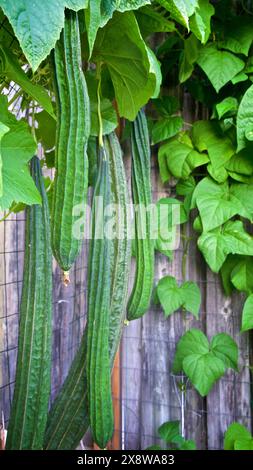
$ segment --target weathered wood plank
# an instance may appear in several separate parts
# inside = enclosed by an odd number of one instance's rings
[[[241,315],[242,307],[242,297],[237,293],[228,299],[223,293],[219,278],[208,270],[207,277],[207,288],[206,307],[207,317],[206,324],[207,334],[209,338],[218,333],[225,332],[232,336],[238,344],[240,351],[240,372],[236,373],[231,370],[227,371],[225,375],[214,387],[207,397],[207,415],[208,437],[208,449],[218,449],[223,447],[223,437],[228,425],[235,421],[238,421],[244,424],[250,429],[251,423],[250,385],[249,358],[249,341],[247,333],[240,334]]]

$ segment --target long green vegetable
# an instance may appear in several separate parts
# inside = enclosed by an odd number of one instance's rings
[[[112,369],[115,356],[121,336],[122,328],[125,317],[131,248],[131,241],[128,235],[130,228],[128,213],[128,196],[127,185],[120,146],[115,133],[104,138],[105,149],[109,160],[109,167],[111,182],[111,200],[120,206],[119,216],[115,220],[115,230],[117,235],[121,231],[121,236],[115,238],[112,243],[111,266],[111,296],[109,338],[110,364]],[[75,449],[89,427],[87,391],[86,364],[86,351],[87,331],[85,331],[79,348],[68,375],[60,392],[49,413],[44,445],[44,449]]]
[[[133,200],[135,208],[135,231],[136,269],[135,279],[133,289],[127,307],[127,316],[128,320],[133,320],[139,318],[146,312],[149,307],[153,287],[154,269],[154,243],[151,237],[151,213],[148,209],[151,203],[151,190],[150,167],[150,147],[148,129],[144,111],[140,111],[137,116],[136,120],[132,123],[131,132],[132,164],[132,184]]]
[[[82,212],[86,199],[88,183],[88,159],[86,150],[90,129],[90,121],[89,98],[85,79],[82,69],[82,63],[78,19],[77,13],[67,10],[64,27],[60,39],[56,44],[54,52],[54,77],[56,93],[57,113],[56,167],[56,172],[53,197],[52,220],[52,243],[53,253],[59,265],[65,273],[65,280],[68,281],[68,272],[75,260],[80,250],[82,241],[82,234],[75,233],[75,223]]]
[[[42,449],[47,416],[48,404],[50,393],[51,351],[52,278],[52,258],[50,242],[49,212],[47,198],[41,173],[39,160],[35,156],[31,163],[32,175],[42,198],[42,205],[34,205],[26,209],[26,236],[23,285],[20,312],[20,321],[16,378],[11,414],[8,429],[6,449]]]

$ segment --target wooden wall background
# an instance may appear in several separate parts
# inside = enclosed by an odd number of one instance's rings
[[[116,425],[114,447],[119,446],[126,449],[142,449],[157,442],[157,428],[165,421],[185,418],[184,430],[186,437],[197,440],[197,448],[221,449],[223,445],[223,434],[229,424],[236,420],[251,428],[251,407],[249,363],[250,351],[248,334],[239,335],[242,300],[238,294],[229,299],[224,296],[218,276],[213,274],[207,269],[197,248],[195,238],[189,245],[186,268],[186,279],[196,281],[201,288],[202,302],[199,321],[178,311],[166,320],[160,308],[153,306],[143,319],[133,322],[125,327],[120,352],[120,362],[114,373],[115,383],[120,382],[120,391],[115,387],[115,405],[119,413]],[[5,221],[0,223],[0,411],[8,423],[11,399],[14,386],[18,331],[18,312],[21,292],[24,236],[24,213],[10,216]],[[181,397],[177,384],[180,378],[172,376],[171,367],[175,350],[175,344],[183,333],[193,326],[200,328],[210,337],[219,332],[227,332],[235,338],[240,348],[240,373],[236,374],[230,371],[216,384],[207,398],[202,400],[187,382],[186,403],[180,403]],[[53,400],[65,377],[78,345],[85,322],[86,302],[87,244],[84,244],[83,250],[71,274],[72,282],[67,289],[62,285],[59,271],[55,264],[53,269],[54,285],[54,305],[52,391]],[[171,263],[164,255],[156,255],[156,280],[167,274],[175,275],[178,281],[182,280],[181,270],[183,249],[180,245]],[[159,180],[156,155],[152,159],[152,183],[154,200],[171,194],[172,188],[162,186]],[[184,106],[186,122],[191,122],[196,116],[197,110],[192,108],[192,104],[186,94]],[[128,178],[130,174],[130,159],[125,155]]]

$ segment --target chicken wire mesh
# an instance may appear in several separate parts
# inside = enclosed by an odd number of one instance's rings
[[[179,284],[185,280],[195,280],[201,289],[202,299],[199,320],[178,312],[166,320],[160,307],[153,305],[143,319],[135,321],[125,326],[120,349],[120,358],[114,369],[115,387],[113,386],[115,414],[115,434],[112,447],[126,449],[144,449],[148,446],[160,442],[157,436],[157,429],[164,422],[170,420],[180,420],[182,433],[186,438],[196,440],[198,448],[218,449],[222,448],[224,431],[234,421],[239,421],[250,429],[252,425],[252,414],[250,364],[251,351],[248,334],[240,335],[240,317],[242,298],[238,294],[231,299],[224,296],[218,277],[207,270],[196,247],[196,237],[188,226],[187,231],[192,238],[186,252],[182,237],[180,246],[174,254],[174,260],[170,261],[164,256],[157,254],[156,261],[155,284],[163,275],[170,274],[176,277]],[[12,214],[0,223],[0,412],[7,428],[15,379],[15,371],[17,351],[19,307],[22,285],[25,213]],[[55,263],[53,268],[54,296],[51,403],[55,399],[66,376],[70,365],[79,344],[85,324],[87,299],[86,284],[87,274],[88,242],[85,241],[80,255],[71,273],[71,284],[66,288],[62,285],[61,274]],[[219,332],[227,332],[238,342],[240,351],[240,372],[229,371],[215,386],[207,398],[201,398],[184,377],[173,376],[172,365],[176,343],[182,334],[191,327],[199,327],[210,337]],[[18,119],[26,115],[26,110],[21,110],[21,98],[17,94],[20,88],[12,83],[2,83],[1,92],[7,94],[13,110]],[[153,191],[153,201],[173,194],[173,189],[169,188],[165,189],[160,185],[155,155],[152,169]],[[186,96],[185,104],[187,123],[195,117],[197,110],[192,111],[192,105]],[[10,36],[10,48],[15,39],[7,27],[6,31]],[[128,177],[130,173],[129,159],[125,157]],[[182,276],[182,263],[185,267],[186,276]],[[131,271],[131,284],[134,278],[134,266]],[[0,28],[5,28],[5,22],[1,22]],[[91,445],[89,437],[84,444]],[[182,382],[186,390],[182,392]]]

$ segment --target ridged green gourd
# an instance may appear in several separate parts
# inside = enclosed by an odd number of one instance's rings
[[[85,79],[82,69],[82,64],[78,17],[75,12],[66,9],[64,28],[53,52],[53,69],[57,110],[56,151],[56,170],[54,186],[52,209],[52,247],[54,256],[65,275],[65,281],[68,282],[68,272],[80,252],[83,236],[78,233],[78,224],[74,225],[82,215],[86,201],[88,184],[88,168],[87,145],[90,129],[90,113],[89,98]]]
[[[14,393],[8,429],[6,449],[15,450],[22,449],[38,450],[43,448],[43,441],[47,418],[50,389],[51,360],[52,306],[52,257],[50,241],[50,228],[48,203],[41,172],[39,160],[35,156],[31,162],[31,172],[42,199],[42,205],[34,205],[26,209],[25,255],[22,294],[20,310],[20,318],[17,365]]]
[[[122,328],[125,319],[131,250],[131,241],[129,236],[130,222],[128,211],[129,199],[121,149],[116,135],[112,133],[104,138],[105,151],[108,156],[111,182],[111,200],[121,207],[120,214],[115,220],[117,234],[121,230],[121,237],[117,237],[113,240],[111,258],[111,284],[109,334],[110,365],[112,369],[116,352],[121,338]],[[44,449],[75,449],[89,427],[86,367],[87,337],[87,330],[85,330],[80,347],[75,357],[69,373],[60,392],[49,413],[44,445]]]
[[[133,320],[139,318],[148,310],[152,293],[154,274],[154,240],[152,239],[151,224],[151,219],[152,215],[151,210],[152,195],[151,190],[151,163],[150,146],[148,128],[145,114],[142,109],[138,114],[135,120],[131,125],[131,140],[132,162],[132,194],[135,211],[135,244],[136,268],[134,284],[128,304],[127,309],[127,316],[128,320]]]

